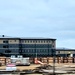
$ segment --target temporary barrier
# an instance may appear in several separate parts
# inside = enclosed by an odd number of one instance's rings
[[[53,57],[38,57],[37,60],[43,63],[48,63],[46,64],[51,63],[53,63],[53,61],[55,58],[55,63],[75,63],[75,57],[56,57],[53,59]],[[4,57],[0,57],[0,62],[3,66],[4,65],[11,63],[11,59],[9,58]],[[32,64],[37,63],[35,62],[36,58],[29,58],[29,62]]]

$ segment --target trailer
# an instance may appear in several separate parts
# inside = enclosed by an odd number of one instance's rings
[[[30,65],[29,58],[29,57],[24,58],[22,57],[23,58],[13,57],[15,58],[11,58],[11,63],[15,63],[17,67],[18,66],[23,66],[21,65],[29,66]]]

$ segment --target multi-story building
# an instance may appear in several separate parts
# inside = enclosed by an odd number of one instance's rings
[[[56,39],[46,38],[21,38],[11,37],[7,37],[3,35],[0,37],[0,54],[8,56],[15,55],[23,55],[25,57],[33,57],[37,56],[40,57],[51,56],[55,53],[56,43]]]

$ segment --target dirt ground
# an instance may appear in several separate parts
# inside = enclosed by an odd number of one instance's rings
[[[17,66],[17,69],[21,70],[30,69],[34,69],[39,66],[41,65],[37,64],[32,64],[29,66]],[[6,66],[0,66],[0,70],[5,70],[6,68]]]
[[[35,68],[40,66],[40,64],[32,64],[29,66],[17,66],[17,69],[21,70],[30,69],[35,69]],[[75,67],[75,64],[73,63],[55,63],[54,65],[57,67]],[[0,66],[0,70],[5,70],[6,68],[6,66]],[[53,63],[50,63],[51,66],[53,66]]]

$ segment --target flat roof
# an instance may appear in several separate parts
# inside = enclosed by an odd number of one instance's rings
[[[13,37],[2,35],[1,37],[0,35],[0,39],[19,39],[23,40],[21,39],[25,40],[23,39],[30,40],[41,40],[39,39],[44,40],[55,40],[57,39],[50,38],[38,37]]]
[[[56,51],[75,51],[75,49],[65,48],[56,48]]]
[[[20,38],[21,39],[28,39],[37,40],[41,40],[39,39],[44,40],[57,40],[52,38],[48,38],[38,37],[26,37],[22,38],[24,37]]]

